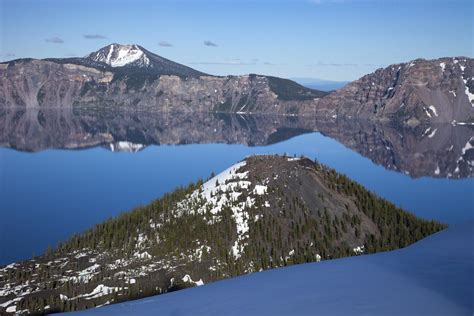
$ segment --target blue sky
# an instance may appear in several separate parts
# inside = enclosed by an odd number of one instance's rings
[[[473,57],[473,32],[474,6],[472,0],[252,0],[176,0],[172,1],[118,0],[0,0],[0,60],[7,60],[25,57],[36,58],[82,56],[110,43],[137,43],[162,56],[212,74],[234,74],[257,73],[288,77],[304,77],[334,80],[353,80],[380,67],[417,58],[432,58],[463,55]]]

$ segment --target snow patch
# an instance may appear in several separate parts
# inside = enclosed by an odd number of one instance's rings
[[[434,137],[437,131],[437,129],[435,129],[427,136],[430,138]]]
[[[429,108],[433,113],[437,118],[438,116],[438,114],[436,108],[432,105],[430,105]]]
[[[353,252],[358,255],[361,254],[363,254],[365,250],[365,246],[363,245],[361,246],[360,246],[353,248]]]
[[[267,186],[263,185],[255,185],[255,187],[253,191],[253,193],[257,194],[258,195],[262,195],[266,193],[267,191]]]
[[[439,64],[442,70],[442,72],[444,72],[446,67],[446,63],[442,62]]]
[[[196,285],[196,286],[200,286],[204,285],[204,283],[201,279],[197,281],[193,281],[191,277],[187,274],[182,278],[182,280],[183,282],[188,283],[192,283]]]

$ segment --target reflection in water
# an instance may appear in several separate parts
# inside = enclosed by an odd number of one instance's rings
[[[363,121],[349,121],[328,122],[312,117],[194,113],[185,113],[112,112],[71,109],[56,110],[48,109],[28,109],[22,110],[0,109],[0,146],[7,147],[22,151],[39,151],[51,148],[77,149],[101,146],[112,151],[121,151],[134,152],[144,149],[147,145],[221,143],[259,146],[277,143],[301,134],[316,131],[335,139],[346,146],[388,169],[404,173],[412,177],[467,178],[473,176],[474,153],[474,127],[466,125],[462,126],[449,124],[428,126],[407,127]]]

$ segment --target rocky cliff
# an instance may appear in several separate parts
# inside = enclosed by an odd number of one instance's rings
[[[474,122],[474,59],[465,57],[456,58],[442,58],[434,60],[426,60],[420,59],[405,63],[392,65],[386,68],[378,70],[359,79],[332,93],[317,103],[317,110],[320,115],[331,117],[340,117],[376,120],[390,120],[415,125],[421,123],[462,122]]]
[[[306,88],[290,80],[260,75],[229,76],[221,77],[206,74],[156,55],[137,45],[111,44],[83,58],[49,59],[42,60],[24,59],[0,63],[0,106],[28,108],[37,107],[88,107],[137,109],[159,111],[252,113],[266,113],[288,115],[313,115],[327,119],[344,118],[353,118],[382,121],[395,121],[410,125],[438,123],[474,122],[474,80],[473,59],[468,57],[444,58],[433,60],[418,59],[407,63],[396,64],[367,75],[334,92],[329,93]]]
[[[120,107],[146,109],[165,111],[175,110],[183,112],[240,112],[251,113],[308,114],[312,113],[312,102],[328,93],[306,88],[290,80],[273,77],[255,75],[219,77],[207,75],[185,66],[170,61],[152,53],[136,45],[124,45],[112,44],[84,58],[35,60],[31,59],[23,59],[0,64],[0,104],[4,107],[57,107],[90,106],[99,104],[100,107]]]

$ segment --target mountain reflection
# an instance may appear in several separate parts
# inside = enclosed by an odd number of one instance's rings
[[[51,148],[66,149],[80,149],[99,146],[115,151],[137,152],[149,145],[174,144],[196,144],[215,143],[242,144],[250,146],[263,146],[280,142],[304,133],[319,132],[338,141],[344,145],[388,169],[404,173],[412,177],[466,178],[473,176],[474,153],[474,127],[467,125],[462,126],[448,124],[428,126],[422,125],[416,127],[398,126],[365,121],[326,121],[307,116],[246,115],[215,113],[176,113],[84,110],[76,109],[0,109],[0,146],[22,151],[35,152]]]

